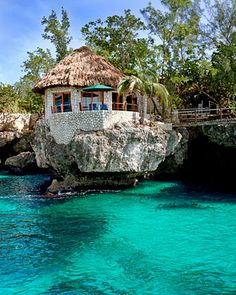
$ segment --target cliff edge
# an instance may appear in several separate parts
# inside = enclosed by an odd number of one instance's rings
[[[168,156],[173,153],[182,136],[178,132],[171,130],[165,130],[159,126],[147,126],[131,124],[116,124],[113,128],[100,131],[86,132],[78,130],[68,144],[60,144],[56,143],[49,126],[45,120],[42,119],[36,123],[34,140],[32,146],[36,156],[37,165],[41,168],[50,168],[54,173],[55,178],[49,190],[55,192],[58,190],[81,189],[111,188],[132,186],[136,182],[136,178],[155,171],[161,162]]]

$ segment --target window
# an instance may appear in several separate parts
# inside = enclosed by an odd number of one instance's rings
[[[81,107],[81,111],[93,111],[104,110],[108,110],[108,108],[107,104],[104,104],[103,101],[103,97],[102,93],[88,92],[83,92],[82,94]]]
[[[135,97],[131,95],[129,95],[129,97],[128,95],[126,99],[127,105],[127,111],[132,111],[137,112],[138,110],[137,97]]]
[[[124,110],[123,96],[119,96],[117,92],[112,92],[112,109],[115,110]]]
[[[72,111],[71,104],[71,93],[67,92],[69,93],[54,93],[54,101],[53,112],[59,113],[60,112],[70,112]]]

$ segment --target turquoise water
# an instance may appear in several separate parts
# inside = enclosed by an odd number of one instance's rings
[[[48,199],[40,195],[39,186],[47,178],[41,175],[20,177],[3,175],[0,180],[0,294],[90,294],[165,294],[236,294],[236,198],[232,195],[212,194],[189,187],[177,182],[155,182],[147,181],[140,184],[135,188],[122,191],[87,194],[80,197]]]

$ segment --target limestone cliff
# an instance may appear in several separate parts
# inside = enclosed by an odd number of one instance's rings
[[[216,121],[188,125],[174,128],[178,132],[182,135],[181,141],[175,150],[175,153],[167,157],[159,166],[156,172],[158,177],[180,176],[181,179],[189,179],[212,186],[216,188],[219,187],[224,190],[235,190],[234,183],[235,179],[235,175],[234,171],[236,166],[236,121]]]
[[[14,161],[14,165],[15,171],[20,171],[23,163],[26,158],[26,152],[28,156],[32,151],[31,145],[30,143],[32,138],[33,132],[33,127],[35,123],[38,118],[38,115],[29,114],[11,113],[1,113],[0,116],[0,159],[1,165],[5,167],[6,160],[10,157],[17,157],[12,160],[7,161],[7,166],[9,169]],[[24,166],[27,171],[27,165],[28,161],[26,161]],[[19,160],[19,166],[18,168],[17,160]],[[32,159],[33,155],[32,153],[31,157]],[[33,167],[30,165],[30,169]]]
[[[218,122],[213,125],[214,124],[207,124],[201,128],[203,135],[204,135],[212,142],[224,147],[227,147],[231,148],[236,149],[236,121],[224,122],[223,120],[222,122]]]
[[[77,131],[69,144],[57,144],[47,124],[44,120],[40,120],[35,129],[35,137],[33,147],[35,153],[38,166],[44,168],[49,168],[53,170],[62,187],[83,188],[88,187],[92,188],[103,187],[107,188],[111,187],[130,186],[135,182],[137,176],[144,175],[149,172],[154,172],[162,161],[169,155],[173,153],[181,138],[180,134],[172,130],[166,131],[162,128],[157,126],[153,127],[130,124],[120,125],[116,125],[111,129],[106,129],[102,131],[87,132]]]

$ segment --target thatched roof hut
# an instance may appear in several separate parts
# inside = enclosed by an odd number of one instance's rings
[[[76,49],[69,55],[62,60],[41,79],[34,87],[34,91],[38,93],[44,93],[45,88],[52,87],[59,87],[68,86],[83,87],[98,84],[104,84],[115,88],[123,76],[123,74],[120,70],[116,68],[104,58],[96,54],[92,50],[85,46]]]

